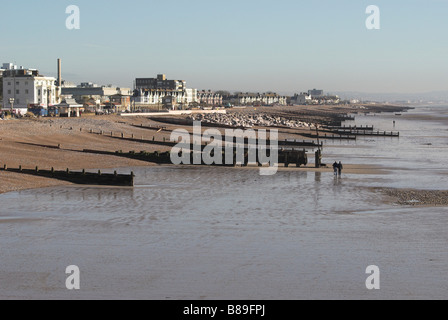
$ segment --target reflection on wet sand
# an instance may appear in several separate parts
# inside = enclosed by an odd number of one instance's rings
[[[274,176],[262,177],[256,169],[189,167],[167,167],[133,168],[137,177],[135,188],[55,187],[0,195],[0,298],[41,298],[86,299],[92,298],[191,299],[389,299],[447,298],[446,266],[448,262],[447,242],[448,208],[412,208],[386,203],[383,194],[371,190],[377,187],[413,186],[417,180],[422,188],[442,188],[447,185],[448,175],[443,175],[445,156],[429,150],[430,161],[420,159],[420,147],[413,142],[439,128],[437,124],[418,136],[410,131],[395,142],[376,141],[376,148],[367,147],[373,142],[358,141],[355,149],[350,143],[326,150],[327,160],[370,159],[366,165],[400,168],[385,172],[376,170],[366,174],[345,173],[341,178],[334,178],[332,171],[281,170]],[[379,265],[384,278],[381,292],[371,292],[365,289],[365,268],[371,264]],[[82,277],[81,290],[75,294],[65,289],[65,267],[73,264],[80,267]],[[396,123],[405,134],[410,126],[404,118]],[[418,173],[411,169],[415,164],[423,165]],[[387,115],[376,120],[391,122]],[[396,159],[390,156],[392,151],[398,155]]]

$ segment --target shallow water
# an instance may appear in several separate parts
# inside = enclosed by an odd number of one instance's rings
[[[53,298],[74,299],[107,298],[169,299],[448,299],[448,253],[446,247],[448,240],[448,208],[408,208],[384,204],[381,195],[370,191],[366,187],[410,187],[430,189],[444,189],[448,177],[444,160],[447,135],[445,117],[417,122],[412,116],[417,113],[434,114],[433,110],[418,109],[399,118],[395,115],[357,116],[357,124],[375,124],[379,130],[390,130],[394,118],[397,122],[395,130],[402,131],[401,139],[379,138],[364,138],[354,142],[327,142],[325,162],[341,160],[347,163],[364,163],[397,168],[384,175],[344,175],[342,179],[335,179],[331,173],[281,171],[274,176],[259,176],[256,169],[173,167],[131,168],[137,175],[137,186],[133,188],[60,187],[18,192],[0,195],[0,298]],[[76,264],[81,269],[81,290],[75,292],[65,289],[65,267]],[[381,272],[381,291],[370,291],[365,288],[366,268],[370,265],[379,265]],[[425,141],[432,143],[433,147],[421,146]],[[419,133],[413,130],[420,125]]]
[[[448,107],[418,107],[400,116],[390,113],[375,115],[356,115],[356,121],[348,121],[345,125],[374,125],[375,129],[381,131],[400,131],[400,138],[382,137],[360,137],[355,141],[326,141],[326,162],[331,163],[338,159],[346,160],[350,163],[376,165],[392,168],[391,175],[381,182],[389,187],[426,189],[435,190],[446,190],[448,185],[447,167],[448,145]]]

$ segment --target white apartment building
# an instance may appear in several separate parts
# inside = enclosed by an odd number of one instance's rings
[[[36,70],[6,70],[3,75],[3,109],[10,110],[12,106],[14,110],[19,111],[23,114],[27,112],[28,108],[39,106],[44,108],[58,104],[59,89],[56,85],[56,79],[52,77],[48,77],[40,76]],[[13,105],[9,102],[13,99]]]
[[[175,97],[173,102],[177,105],[184,104],[182,105],[187,106],[193,103],[197,103],[199,101],[198,98],[197,89],[190,89],[188,88],[183,91],[177,91],[155,90],[145,91],[141,90],[137,90],[138,94],[134,99],[136,105],[153,105],[162,104],[163,98],[170,96]]]

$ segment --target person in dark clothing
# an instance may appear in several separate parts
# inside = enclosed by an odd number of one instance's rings
[[[341,176],[342,174],[343,167],[342,162],[339,162],[338,166],[337,164],[338,168],[338,175]]]
[[[334,174],[336,177],[338,174],[338,172],[339,168],[338,168],[339,166],[337,162],[336,162],[333,164]]]

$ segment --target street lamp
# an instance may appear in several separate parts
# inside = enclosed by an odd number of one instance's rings
[[[9,101],[9,102],[11,106],[11,116],[13,112],[13,108],[15,100],[14,98],[10,98]]]

